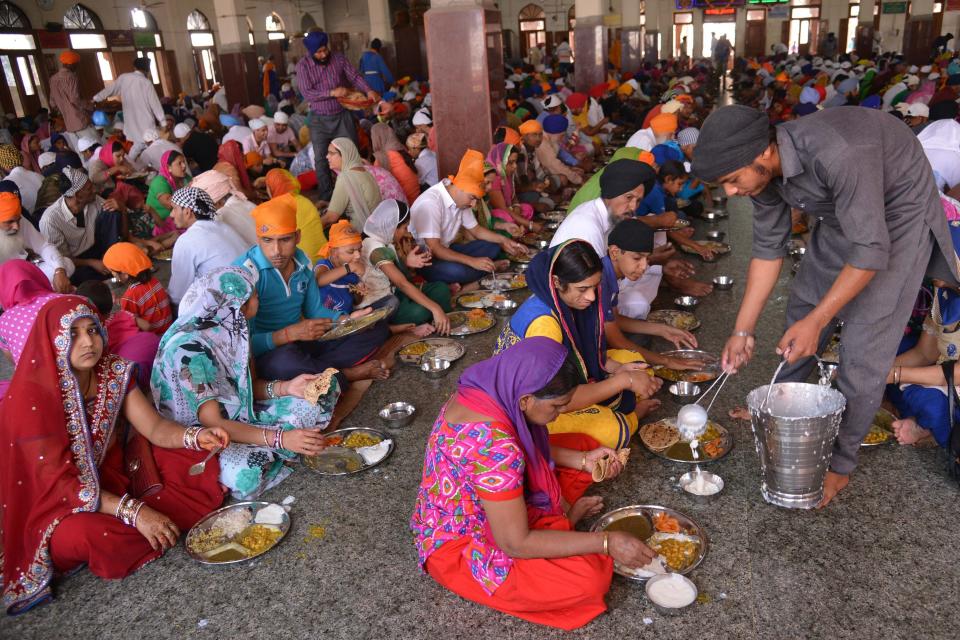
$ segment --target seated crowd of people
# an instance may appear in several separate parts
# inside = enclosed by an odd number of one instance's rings
[[[530,295],[506,322],[487,359],[464,370],[431,431],[411,522],[422,570],[462,597],[534,622],[570,630],[602,614],[615,562],[635,568],[651,562],[655,552],[625,532],[577,532],[577,521],[601,512],[602,500],[586,495],[598,460],[609,458],[608,480],[623,470],[615,451],[628,447],[643,418],[658,408],[661,384],[650,365],[692,370],[702,364],[657,352],[652,338],[695,349],[694,334],[646,319],[660,296],[711,294],[679,247],[711,260],[712,250],[692,240],[694,219],[711,203],[711,188],[688,171],[701,124],[718,101],[711,63],[647,62],[638,73],[618,73],[584,93],[571,90],[572,70],[528,65],[507,69],[506,121],[494,131],[491,149],[466,151],[454,176],[439,179],[428,82],[403,78],[375,92],[319,30],[310,32],[296,87],[278,82],[263,104],[223,109],[224,92],[162,100],[162,116],[132,144],[119,117],[83,137],[61,135],[62,121],[7,123],[10,143],[0,146],[0,344],[16,366],[0,397],[0,463],[21,473],[3,475],[4,607],[20,614],[51,597],[51,580],[84,564],[97,576],[120,579],[162,555],[185,531],[226,499],[255,499],[294,472],[290,460],[324,450],[325,436],[356,409],[371,384],[389,379],[398,349],[425,336],[449,334],[452,295],[479,288],[481,278],[524,260]],[[922,84],[898,58],[825,60],[780,56],[736,62],[736,99],[768,111],[773,124],[822,108],[852,104],[890,109],[916,128],[944,190],[944,207],[960,238],[960,206],[945,193],[960,185],[956,102],[960,61],[949,56],[933,61]],[[902,419],[896,424],[901,443],[945,434],[950,424],[940,362],[957,356],[952,334],[960,320],[959,291],[932,285],[932,312],[890,373]],[[545,230],[544,213],[564,205],[569,210],[545,249],[536,253],[524,240]],[[322,338],[341,322],[383,309],[389,314],[366,330],[331,340]],[[369,97],[365,110],[345,110],[332,96],[356,90]],[[185,471],[215,447],[222,449],[200,476]],[[171,260],[167,286],[155,276],[156,260]],[[807,223],[798,211],[794,231],[802,234]],[[307,387],[322,390],[314,403]]]

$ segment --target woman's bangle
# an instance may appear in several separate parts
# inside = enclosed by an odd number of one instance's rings
[[[260,430],[262,431],[262,437],[264,445],[266,448],[270,448],[270,442],[268,441],[268,437],[267,435],[268,429],[263,428],[265,429]]]
[[[184,430],[183,437],[183,448],[195,451],[200,451],[201,449],[198,442],[198,435],[204,428],[195,426],[193,427],[189,427]]]
[[[274,435],[273,445],[272,448],[275,449],[281,449],[282,438],[281,433],[282,435],[282,428],[277,428]]]
[[[279,381],[277,380],[272,380],[267,382],[265,391],[268,399],[276,399],[278,396],[275,391],[275,387]]]
[[[609,556],[609,532],[604,531],[603,538],[603,554]]]
[[[129,494],[125,493],[119,500],[117,504],[117,507],[113,516],[119,519],[121,511],[125,501],[129,498]]]
[[[902,366],[898,366],[895,368],[894,379],[894,384],[895,384],[899,385],[901,380],[902,374]]]
[[[586,467],[587,457],[586,453],[583,453],[580,467],[580,471],[586,471]]]
[[[754,338],[755,336],[752,332],[744,331],[735,331],[731,333],[731,337],[735,337]]]

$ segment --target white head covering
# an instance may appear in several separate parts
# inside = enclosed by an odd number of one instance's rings
[[[670,100],[661,107],[661,113],[672,114],[679,112],[683,108],[683,104],[679,101],[675,100]]]
[[[143,133],[143,142],[147,144],[151,143],[159,139],[159,131],[155,128],[147,128]],[[114,129],[118,128],[115,124]]]
[[[416,93],[413,91],[408,91],[403,95],[402,99],[404,102],[408,102],[412,101],[416,99]]]
[[[123,131],[124,127],[123,128],[123,123],[121,120],[117,120],[113,123],[112,127],[114,131]]]
[[[423,106],[427,107],[431,107],[432,105],[432,93],[428,93],[424,98],[422,104]]]
[[[928,73],[932,70],[932,66],[928,64],[920,67],[919,71],[923,73]],[[912,66],[909,71],[911,73],[917,73],[917,66]]]
[[[274,114],[274,123],[279,124],[289,124],[289,117],[284,111],[279,111]]]
[[[922,130],[918,135],[918,139],[924,149],[937,150],[952,151],[960,154],[960,123],[954,120],[938,120],[931,123]]]
[[[555,94],[550,94],[544,99],[543,104],[544,109],[549,109],[561,106],[562,101],[559,95]]]
[[[260,118],[256,118],[249,121],[248,126],[251,130],[251,131],[255,131],[266,127],[266,123]]]
[[[907,72],[913,74],[918,73],[916,72],[920,71],[919,67],[915,65],[912,65],[908,67]],[[929,71],[929,67],[928,66],[927,71],[928,72]]]
[[[910,104],[906,112],[906,115],[912,117],[925,117],[929,118],[929,106],[921,102],[916,102],[911,104]]]
[[[98,144],[96,140],[91,138],[85,137],[81,137],[78,141],[77,145],[78,151],[83,152]]]
[[[52,152],[44,152],[39,155],[38,160],[38,165],[40,169],[42,169],[56,162],[56,154]]]
[[[174,135],[177,139],[186,137],[189,134],[191,130],[190,126],[184,123],[179,123],[174,127],[173,132]]]
[[[941,77],[940,73],[936,72],[933,72],[929,74],[927,79],[930,80],[936,80],[940,78]]]
[[[401,221],[401,214],[406,221],[410,218],[408,206],[393,199],[382,200],[372,212],[364,224],[363,231],[365,235],[386,246],[392,246],[395,232]]]
[[[509,89],[513,89],[516,87],[515,83],[511,80],[506,80],[505,84],[505,88],[509,90]]]
[[[414,126],[425,125],[432,125],[432,119],[428,112],[423,109],[419,109],[414,115],[412,119],[412,123]]]

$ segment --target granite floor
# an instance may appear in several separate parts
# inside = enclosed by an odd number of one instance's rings
[[[711,467],[727,481],[724,493],[710,505],[696,504],[672,486],[684,468],[653,457],[636,444],[629,468],[617,481],[595,487],[610,509],[632,504],[662,504],[681,510],[702,523],[710,537],[709,555],[692,577],[707,598],[678,617],[664,617],[653,610],[637,584],[615,577],[608,599],[610,611],[573,635],[586,638],[620,637],[786,639],[956,638],[955,594],[960,592],[960,573],[956,568],[958,491],[944,475],[937,451],[887,446],[865,451],[849,488],[826,511],[790,512],[764,504],[759,492],[759,467],[749,426],[726,418],[727,411],[770,377],[778,359],[772,351],[780,333],[790,274],[785,273],[759,327],[758,354],[751,366],[729,382],[712,413],[735,434],[736,446],[729,456]],[[376,425],[376,410],[391,400],[410,400],[419,408],[416,422],[396,436],[397,449],[391,458],[377,470],[341,479],[321,478],[302,468],[267,496],[271,501],[294,495],[292,532],[278,548],[251,564],[223,569],[195,565],[180,546],[124,581],[105,582],[84,571],[56,586],[56,601],[18,618],[0,620],[0,637],[24,639],[71,638],[264,638],[274,636],[294,638],[543,638],[563,635],[464,601],[419,573],[407,524],[419,479],[425,439],[437,412],[463,367],[489,354],[497,332],[493,331],[467,340],[468,354],[442,382],[429,382],[410,368],[400,369],[388,383],[375,384],[362,406],[344,425]],[[731,218],[715,226],[726,230],[734,253],[700,269],[703,278],[725,273],[738,279],[734,289],[704,298],[697,313],[705,325],[697,334],[702,347],[717,353],[730,329],[743,286],[751,239],[749,203],[731,202]],[[326,528],[322,537],[308,535],[312,524]],[[677,409],[669,400],[660,411],[665,416]]]

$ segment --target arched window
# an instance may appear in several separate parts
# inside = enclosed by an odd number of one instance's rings
[[[38,71],[37,60],[38,51],[28,18],[18,7],[8,2],[0,2],[0,66],[3,72],[3,81],[0,85],[0,107],[20,117],[38,111],[41,105],[47,107],[47,101]]]
[[[76,50],[92,50],[97,51],[96,55],[100,73],[103,82],[111,82],[115,76],[102,22],[96,14],[79,3],[72,6],[64,15],[63,24],[69,35],[71,47]]]
[[[218,78],[214,36],[209,21],[203,13],[198,10],[194,10],[188,15],[187,26],[194,55],[195,70],[197,74],[198,84],[201,89],[205,91],[218,82]]]
[[[249,16],[246,16],[246,19],[248,27],[248,38],[250,46],[253,47],[255,46],[255,41],[253,24]]]
[[[531,3],[522,8],[519,14],[519,28],[524,46],[525,46],[524,55],[529,49],[546,43],[546,23],[544,10],[540,6]]]
[[[266,29],[269,40],[285,40],[286,38],[284,23],[280,17],[275,13],[271,13],[266,19]]]
[[[155,19],[150,13],[140,8],[132,8],[131,13],[131,22],[133,34],[133,40],[137,57],[145,57],[151,60],[151,78],[154,85],[161,87],[160,71],[158,57],[158,51],[162,51],[162,38]]]
[[[304,13],[301,18],[300,29],[301,32],[306,33],[312,28],[316,27],[317,24],[313,16],[309,13]]]

